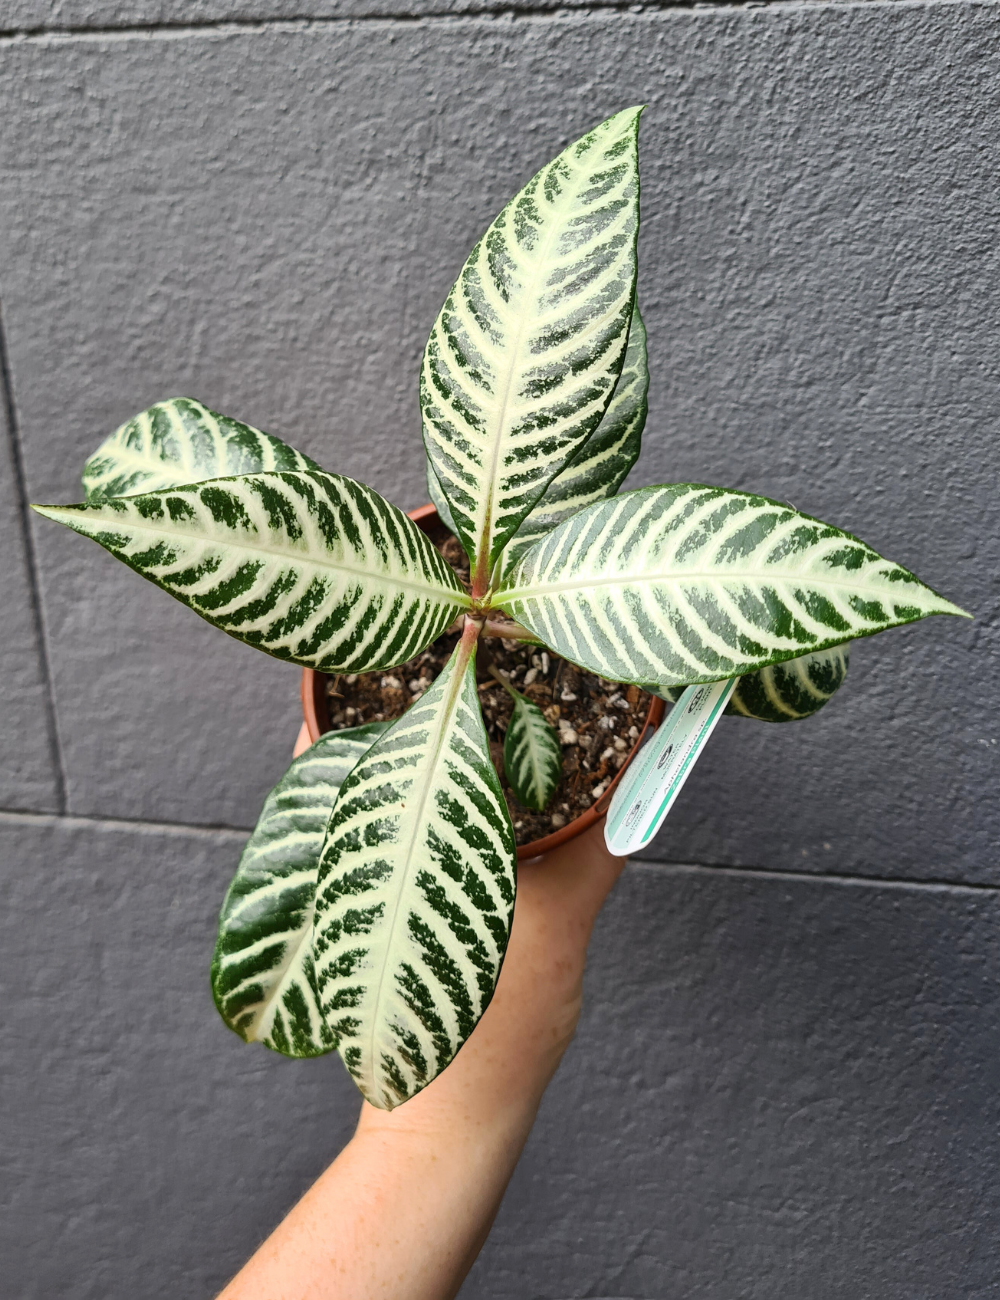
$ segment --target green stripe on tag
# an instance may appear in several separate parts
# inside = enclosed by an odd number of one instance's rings
[[[613,799],[605,829],[605,840],[610,851],[624,856],[645,845],[659,828],[680,791],[736,687],[738,679],[687,687],[665,722],[626,772]]]

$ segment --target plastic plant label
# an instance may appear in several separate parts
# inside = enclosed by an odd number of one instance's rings
[[[610,852],[623,857],[645,846],[658,830],[678,795],[731,696],[739,678],[687,687],[667,718],[629,767],[615,792],[605,826],[605,841]]]

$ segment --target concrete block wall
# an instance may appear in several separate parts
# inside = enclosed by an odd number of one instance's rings
[[[8,0],[0,8],[0,523],[4,685],[0,698],[0,962],[5,993],[0,1128],[3,1294],[20,1297],[210,1297],[338,1149],[355,1120],[356,1096],[335,1059],[293,1064],[239,1044],[214,1015],[206,983],[215,914],[247,829],[286,763],[297,725],[297,673],[221,636],[84,540],[25,513],[27,500],[76,500],[81,461],[108,431],[153,400],[183,392],[276,433],[409,508],[423,500],[415,370],[433,316],[474,238],[516,186],[578,132],[618,107],[643,101],[641,286],[653,371],[650,420],[634,483],[692,479],[763,491],[852,530],[975,613],[974,624],[936,619],[855,645],[848,684],[819,718],[784,728],[726,718],[650,854],[630,867],[598,926],[582,1029],[553,1086],[488,1245],[462,1293],[466,1300],[965,1298],[1000,1295],[996,1244],[1000,971],[997,779],[1000,355],[997,348],[1000,7],[978,2],[666,6],[349,0]]]

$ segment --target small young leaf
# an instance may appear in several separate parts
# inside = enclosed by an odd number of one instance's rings
[[[508,203],[473,250],[433,326],[424,355],[420,386],[425,446],[462,541],[474,563],[474,591],[479,595],[502,549],[547,486],[588,439],[604,415],[622,367],[634,299],[639,195],[637,141],[640,108],[631,108],[606,120],[549,163]]]
[[[377,742],[342,785],[321,856],[313,945],[319,1002],[343,1060],[366,1098],[375,1106],[390,1109],[414,1095],[444,1069],[472,1031],[491,998],[506,947],[514,902],[516,859],[513,832],[488,745],[476,693],[474,650],[463,641],[433,685]]]
[[[192,398],[177,398],[155,404],[131,419],[109,436],[85,463],[82,482],[89,502],[111,497],[141,493],[223,477],[267,471],[321,469],[317,464],[279,439],[212,411]]]
[[[506,733],[504,747],[504,767],[507,779],[518,801],[525,807],[541,812],[549,802],[561,778],[562,770],[562,757],[559,739],[537,704],[520,694],[498,675],[498,679],[512,697],[513,709]]]
[[[253,474],[80,505],[33,508],[94,540],[223,631],[278,658],[329,672],[371,671],[401,664],[426,647],[470,604],[453,571],[421,531],[403,513],[361,483],[319,471]]]
[[[624,364],[612,399],[599,426],[567,466],[550,484],[543,495],[523,521],[504,553],[503,569],[508,572],[531,546],[560,523],[585,507],[616,494],[638,457],[647,411],[648,376],[645,328],[636,303],[633,312]]]
[[[325,833],[340,786],[360,758],[390,723],[381,722],[323,735],[293,763],[266,800],[258,822],[245,847],[222,908],[211,973],[213,996],[225,1023],[247,1042],[258,1041],[285,1055],[300,1057],[324,1054],[334,1048],[334,1037],[323,1021],[316,996],[311,947],[311,937],[319,858]]]
[[[562,656],[607,678],[641,684],[682,685],[743,675],[763,667],[934,614],[963,615],[963,611],[852,536],[764,497],[701,485],[679,484],[644,488],[592,505],[558,526],[527,552],[494,601]]]

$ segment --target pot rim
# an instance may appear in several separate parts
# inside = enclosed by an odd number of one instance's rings
[[[517,847],[517,859],[521,861],[537,858],[584,833],[605,816],[617,785],[649,734],[659,726],[665,713],[665,703],[657,697],[651,695],[649,708],[639,735],[622,766],[604,792],[592,807],[571,820],[563,827],[542,838]],[[311,668],[304,668],[301,681],[301,696],[304,720],[311,744],[331,728],[325,684],[328,674]],[[439,521],[436,508],[430,503],[408,512],[409,518],[425,531]]]

